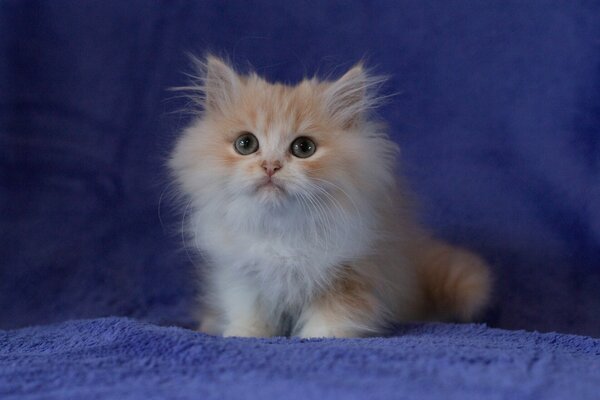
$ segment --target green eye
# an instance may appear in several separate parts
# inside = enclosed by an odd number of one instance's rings
[[[295,156],[299,158],[307,158],[313,155],[316,151],[316,145],[314,141],[309,138],[305,137],[298,137],[292,142],[290,152]]]
[[[248,155],[253,153],[257,151],[259,147],[259,143],[257,138],[253,134],[249,132],[244,132],[234,141],[234,148],[236,152],[242,155]]]

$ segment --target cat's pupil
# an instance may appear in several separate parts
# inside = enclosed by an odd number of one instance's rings
[[[312,150],[312,146],[309,142],[305,141],[298,143],[298,146],[301,152],[306,153],[310,152]]]

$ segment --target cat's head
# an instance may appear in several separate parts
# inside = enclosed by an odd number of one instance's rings
[[[195,84],[189,87],[202,110],[191,126],[186,129],[173,154],[170,165],[185,192],[198,207],[207,204],[219,207],[245,206],[251,209],[284,210],[288,207],[344,207],[349,210],[372,197],[382,195],[393,182],[392,166],[394,162],[396,147],[381,130],[381,126],[370,121],[369,114],[376,101],[372,90],[381,83],[381,79],[369,75],[361,65],[355,66],[335,81],[322,81],[315,79],[306,79],[294,86],[270,83],[255,74],[241,75],[223,61],[210,55],[199,63],[199,77]]]

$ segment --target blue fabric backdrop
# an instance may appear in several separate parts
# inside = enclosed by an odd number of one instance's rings
[[[402,150],[402,169],[421,201],[422,220],[442,237],[482,252],[496,270],[495,303],[485,320],[496,327],[549,330],[600,335],[600,3],[589,1],[558,2],[544,1],[291,1],[5,1],[0,2],[0,329],[86,317],[124,314],[156,322],[190,324],[188,309],[194,294],[190,263],[178,232],[182,220],[160,197],[169,187],[163,163],[178,133],[190,117],[177,111],[186,105],[165,89],[183,84],[189,67],[185,51],[202,53],[208,50],[229,55],[243,71],[249,64],[270,79],[294,82],[315,72],[336,75],[364,56],[377,72],[392,76],[384,92],[397,94],[380,110]]]

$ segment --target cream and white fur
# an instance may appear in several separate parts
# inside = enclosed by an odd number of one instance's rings
[[[355,337],[381,334],[390,323],[435,318],[469,320],[485,307],[490,291],[490,274],[486,263],[476,255],[433,239],[416,224],[408,205],[406,188],[394,174],[397,147],[388,137],[382,125],[372,121],[371,112],[377,101],[373,91],[383,80],[368,74],[360,64],[335,81],[305,80],[295,86],[269,83],[255,74],[241,75],[220,59],[209,56],[198,63],[198,75],[191,86],[185,88],[198,103],[198,115],[179,140],[170,160],[170,167],[178,185],[187,200],[186,217],[193,242],[204,259],[201,268],[203,293],[199,313],[201,331],[217,335],[261,337],[286,334],[303,337]],[[299,159],[290,154],[290,143],[299,136],[308,136],[316,142],[317,150],[311,158]],[[259,141],[259,151],[246,156],[236,153],[232,145],[241,132],[252,132]],[[269,185],[265,165],[279,165]]]

